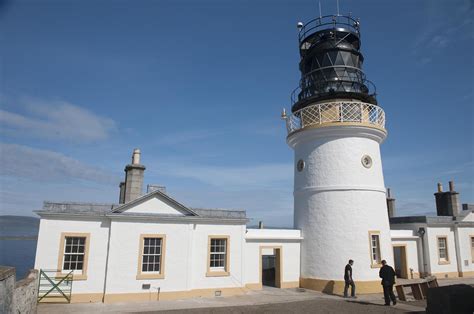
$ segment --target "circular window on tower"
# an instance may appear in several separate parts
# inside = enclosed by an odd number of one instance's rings
[[[300,172],[304,169],[305,165],[305,163],[301,158],[297,163],[297,171]]]
[[[368,155],[364,155],[361,160],[362,164],[364,167],[369,168],[371,167],[373,163],[372,158]]]

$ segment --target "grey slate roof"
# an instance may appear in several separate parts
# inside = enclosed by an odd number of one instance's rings
[[[223,218],[230,219],[228,218],[245,219],[246,217],[246,211],[244,210],[238,210],[216,209],[209,209],[195,208],[191,208],[197,215],[201,217],[212,218]]]
[[[93,203],[79,202],[56,202],[44,201],[42,210],[36,211],[38,213],[54,213],[75,214],[90,215],[95,216],[100,215],[98,216],[104,215],[120,205],[116,204]]]
[[[74,202],[53,202],[45,201],[41,210],[35,211],[39,214],[58,214],[88,216],[113,216],[115,217],[120,216],[127,217],[125,216],[134,217],[154,217],[158,218],[161,217],[165,218],[170,217],[179,217],[181,216],[166,214],[154,214],[136,213],[118,212],[114,210],[124,204],[106,204],[96,203]],[[220,219],[246,219],[246,210],[209,209],[195,208],[190,209],[196,214],[195,218]]]

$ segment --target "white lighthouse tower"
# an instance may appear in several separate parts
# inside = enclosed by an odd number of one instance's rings
[[[378,275],[381,260],[385,259],[390,265],[393,261],[380,147],[386,136],[384,112],[377,102],[374,85],[366,77],[362,70],[363,57],[360,51],[360,22],[349,16],[333,15],[317,18],[305,24],[298,22],[301,78],[299,87],[292,94],[292,113],[288,116],[283,112],[288,132],[287,143],[295,151],[294,198],[294,226],[302,231],[300,287],[331,293],[341,293],[344,286],[344,268],[350,258],[354,260],[353,273],[357,291],[361,293],[379,292],[381,288]]]

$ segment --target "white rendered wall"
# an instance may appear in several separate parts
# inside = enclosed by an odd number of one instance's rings
[[[148,291],[142,290],[142,284],[150,284],[154,292],[159,287],[161,292],[170,291],[185,291],[195,289],[236,287],[243,286],[242,263],[242,254],[244,225],[204,225],[185,223],[159,223],[155,221],[148,222],[144,221],[131,222],[115,220],[112,223],[108,271],[107,278],[107,294],[124,293],[142,293]],[[139,242],[141,234],[166,234],[165,268],[163,279],[136,279],[138,266]],[[220,277],[206,277],[207,267],[208,235],[230,235],[230,276]]]
[[[449,227],[428,227],[425,236],[427,239],[429,247],[429,257],[430,271],[432,274],[441,273],[458,273],[454,236],[454,231]],[[439,236],[447,236],[448,253],[449,259],[449,264],[440,264],[439,261],[438,242],[437,238]]]
[[[58,255],[64,252],[59,253],[60,245],[61,233],[65,232],[70,233],[90,233],[90,239],[87,272],[87,280],[76,280],[73,284],[73,294],[80,293],[102,293],[104,285],[106,258],[108,236],[109,222],[105,219],[76,220],[71,218],[65,219],[59,219],[41,218],[40,225],[35,262],[35,269],[57,270],[58,264]]]
[[[379,280],[378,273],[379,269],[371,267],[369,231],[380,231],[381,257],[387,260],[389,264],[393,264],[393,253],[386,204],[386,199],[379,145],[385,135],[380,131],[370,128],[337,126],[303,130],[289,137],[288,142],[295,150],[294,208],[294,227],[302,231],[301,277],[331,280],[343,280],[343,270],[349,259],[354,259],[354,279],[366,281]],[[361,160],[364,155],[372,157],[373,165],[368,169],[362,165]],[[296,171],[296,164],[301,158],[306,164],[302,172]]]
[[[471,237],[474,237],[474,227],[458,227],[458,240],[460,251],[461,270],[463,273],[468,272],[474,272],[474,258],[471,251]],[[467,266],[465,265],[467,260]],[[472,277],[474,274],[470,274]]]
[[[177,210],[171,205],[167,203],[164,199],[162,200],[157,197],[152,198],[147,200],[139,203],[128,209],[127,208],[127,213],[138,213],[159,214],[163,214],[178,215],[183,216],[183,214]]]
[[[244,243],[245,225],[237,225],[197,224],[193,226],[193,232],[191,254],[192,258],[188,261],[191,266],[191,287],[194,289],[217,288],[232,288],[244,286],[243,277]],[[208,235],[221,235],[230,236],[230,257],[229,266],[230,275],[222,277],[206,277],[207,267]]]
[[[259,229],[248,229],[246,236],[244,266],[245,264],[245,284],[254,284],[261,283],[260,262],[260,247],[281,247],[282,275],[281,281],[284,283],[293,282],[298,282],[300,275],[300,230]]]
[[[415,273],[420,274],[420,260],[418,254],[419,249],[418,246],[420,240],[419,237],[415,237],[412,230],[391,230],[392,242],[392,247],[399,246],[405,246],[406,250],[406,260],[408,269],[407,270],[408,278],[410,278],[410,269]]]

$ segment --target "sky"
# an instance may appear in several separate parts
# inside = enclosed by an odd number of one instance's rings
[[[267,226],[293,227],[293,153],[286,143],[286,129],[279,115],[283,107],[290,109],[290,94],[299,81],[297,33],[296,22],[309,20],[319,15],[318,1],[233,1],[227,0],[179,1],[106,1],[64,0],[0,1],[0,213],[12,215],[34,215],[33,210],[40,209],[44,200],[63,201],[117,202],[125,165],[130,162],[133,148],[141,148],[146,184],[166,185],[168,194],[189,207],[245,209],[252,226],[262,219]],[[339,0],[340,13],[350,12],[361,20],[363,68],[368,78],[377,86],[378,102],[386,112],[388,137],[381,147],[385,182],[396,199],[397,215],[435,215],[434,194],[437,182],[442,182],[446,190],[449,179],[454,181],[462,203],[474,203],[473,70],[473,1],[371,1]],[[322,15],[336,13],[336,1],[322,0]]]

